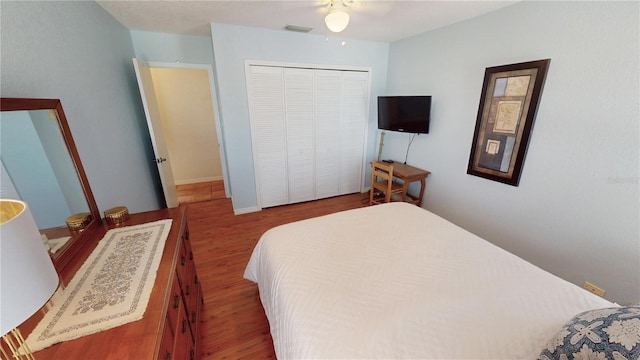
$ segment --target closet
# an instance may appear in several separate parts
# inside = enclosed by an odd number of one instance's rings
[[[345,70],[256,65],[249,64],[247,68],[247,83],[258,207],[262,208],[359,192],[362,184],[364,151],[370,92],[370,75],[368,70]]]

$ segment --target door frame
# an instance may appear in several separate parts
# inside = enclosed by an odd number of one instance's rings
[[[214,118],[214,125],[216,129],[218,146],[224,185],[225,194],[226,198],[231,198],[231,194],[226,157],[226,146],[225,146],[223,133],[224,129],[221,119],[217,92],[213,68],[212,64],[202,64],[174,62],[166,62],[146,61],[147,65],[151,68],[164,68],[183,69],[206,70],[208,75],[209,85]]]

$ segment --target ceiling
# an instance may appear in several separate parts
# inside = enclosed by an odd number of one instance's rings
[[[181,34],[210,36],[210,22],[223,23],[284,31],[286,25],[304,26],[313,28],[311,34],[323,35],[374,41],[389,42],[409,37],[484,14],[512,4],[518,1],[479,0],[473,1],[439,1],[425,0],[421,1],[379,0],[335,0],[336,7],[344,5],[350,16],[349,26],[342,33],[331,33],[324,24],[324,17],[328,12],[330,0],[293,0],[285,1],[269,0],[247,1],[243,0],[225,1],[218,0],[198,1],[181,0],[161,1],[119,1],[97,0],[98,4],[111,14],[128,29]]]

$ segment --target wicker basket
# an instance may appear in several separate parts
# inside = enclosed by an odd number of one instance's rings
[[[124,206],[118,206],[104,211],[105,221],[110,225],[118,225],[125,222],[129,219],[129,215],[128,208]]]
[[[82,213],[78,213],[67,217],[66,222],[67,226],[70,231],[83,231],[86,227],[92,220],[92,215],[88,212],[84,212]]]

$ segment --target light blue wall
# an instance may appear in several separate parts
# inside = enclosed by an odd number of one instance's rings
[[[53,168],[29,112],[24,111],[5,112],[0,117],[0,144],[2,161],[21,200],[27,203],[39,228],[51,228],[65,225],[65,220],[71,213]],[[50,209],[57,209],[57,212],[51,212]]]
[[[238,212],[250,211],[257,206],[252,150],[245,75],[245,60],[254,60],[325,65],[346,65],[372,68],[371,94],[374,100],[384,89],[387,69],[388,43],[361,41],[347,39],[345,45],[340,45],[343,39],[306,34],[261,29],[213,23],[211,27],[222,122],[224,126],[224,134],[234,210]],[[367,159],[370,159],[374,149],[375,135],[375,102],[371,101],[370,128]]]
[[[640,150],[639,73],[639,2],[530,2],[526,1],[472,20],[391,44],[388,77],[388,93],[416,93],[433,95],[431,134],[417,137],[411,148],[408,162],[432,171],[428,181],[424,207],[557,275],[579,285],[588,280],[607,290],[606,298],[623,303],[640,302],[640,231],[639,154]],[[485,67],[542,59],[551,58],[551,61],[519,187],[513,187],[466,174]],[[385,157],[404,159],[407,142],[407,135],[390,134],[386,138]]]
[[[147,131],[130,58],[136,56],[146,60],[214,63],[235,209],[255,208],[256,200],[244,70],[244,59],[317,64],[372,67],[372,99],[381,94],[421,93],[434,95],[432,133],[415,138],[408,162],[432,171],[427,183],[425,207],[552,272],[580,285],[586,279],[606,289],[608,298],[620,302],[640,301],[639,164],[639,4],[635,2],[523,2],[484,16],[392,44],[347,40],[347,46],[339,46],[341,39],[212,23],[212,44],[206,45],[208,38],[128,31],[94,2],[1,2],[1,96],[60,98],[100,209],[126,204],[133,213],[160,207],[156,172]],[[552,59],[519,188],[465,174],[485,67],[548,57]],[[404,159],[408,138],[404,135],[387,133],[383,157]],[[376,111],[372,100],[367,160],[377,156]]]
[[[53,1],[17,2],[1,1],[1,91],[3,97],[57,98],[61,101],[100,211],[119,205],[127,206],[132,213],[157,209],[160,205],[156,166],[150,161],[153,157],[131,60],[134,53],[129,31],[120,24],[95,2],[81,1],[75,2]]]
[[[58,211],[57,215],[61,220],[58,224],[60,226],[66,226],[65,220],[67,215],[89,211],[88,203],[86,199],[74,165],[56,119],[50,117],[49,111],[45,110],[38,110],[36,111],[28,111],[42,147],[55,177],[56,181],[59,185],[61,192],[69,211],[68,212]],[[48,209],[58,209],[48,204]]]
[[[143,61],[166,62],[177,62],[199,64],[213,64],[213,52],[211,38],[207,36],[196,36],[131,30],[130,32],[136,57]]]

